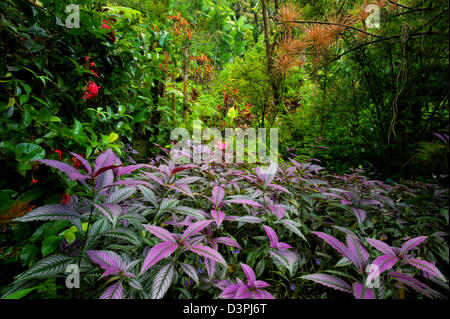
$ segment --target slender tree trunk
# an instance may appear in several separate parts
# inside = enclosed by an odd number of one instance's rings
[[[189,73],[189,64],[190,46],[188,45],[184,48],[185,62],[184,60],[183,75],[183,116],[186,121],[187,117],[187,102],[188,94],[187,89],[188,85]]]
[[[176,111],[177,113],[176,102],[176,97],[175,93],[172,93],[172,107],[174,115],[174,117],[175,127],[177,124],[177,118]]]
[[[272,53],[271,36],[270,23],[267,9],[266,0],[261,0],[262,12],[264,28],[265,41],[266,47],[267,68],[268,80],[273,92],[274,100],[276,105],[280,103],[279,87],[276,78],[272,75],[273,66]],[[265,114],[263,114],[262,124],[264,124],[264,118]]]
[[[275,12],[278,12],[279,6],[279,0],[274,0],[274,6]]]

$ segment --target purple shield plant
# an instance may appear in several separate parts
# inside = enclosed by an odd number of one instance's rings
[[[271,286],[264,281],[260,280],[256,280],[255,274],[252,268],[242,262],[241,264],[242,269],[247,279],[247,285],[239,278],[237,278],[237,283],[233,284],[230,280],[219,282],[218,287],[223,291],[218,298],[229,299],[275,299],[273,295],[266,291],[262,289]]]
[[[373,262],[373,264],[379,267],[378,275],[394,267],[399,262],[411,265],[427,273],[444,281],[446,281],[445,277],[441,273],[436,266],[429,262],[424,260],[412,257],[408,252],[414,249],[427,239],[427,236],[418,236],[420,237],[413,238],[404,243],[401,248],[392,247],[381,241],[370,238],[366,238],[367,242],[373,247],[382,253],[382,255],[376,258]],[[377,272],[370,273],[367,279],[368,282],[372,281],[377,275]]]

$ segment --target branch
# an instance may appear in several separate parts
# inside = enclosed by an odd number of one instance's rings
[[[365,31],[351,26],[338,23],[329,22],[323,21],[314,21],[296,20],[286,20],[282,22],[275,22],[278,24],[287,23],[297,23],[314,24],[318,24],[335,25],[351,29],[377,38],[383,38],[374,34],[369,33]]]

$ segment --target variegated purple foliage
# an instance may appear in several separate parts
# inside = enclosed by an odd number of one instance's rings
[[[161,260],[170,257],[178,248],[181,253],[189,251],[193,252],[212,261],[220,263],[226,266],[227,264],[223,257],[216,249],[203,245],[197,243],[198,241],[197,235],[206,227],[213,222],[210,220],[208,221],[201,221],[190,224],[182,234],[173,234],[161,227],[150,225],[143,225],[145,229],[158,238],[162,240],[162,242],[152,247],[147,254],[141,269],[140,274],[141,275]]]
[[[373,280],[375,276],[380,275],[384,272],[394,267],[397,263],[408,264],[413,266],[436,278],[446,281],[445,278],[436,266],[429,262],[422,259],[414,258],[409,252],[414,249],[416,249],[419,245],[427,240],[428,236],[418,236],[420,237],[413,238],[405,242],[400,248],[396,247],[392,247],[379,240],[370,238],[366,238],[368,243],[382,254],[376,258],[373,262],[374,265],[378,266],[379,270],[378,275],[375,271],[368,275],[367,281]]]
[[[444,275],[436,269],[445,269],[445,264],[438,257],[448,251],[447,232],[440,221],[445,221],[445,203],[448,199],[448,190],[436,185],[421,183],[390,185],[365,177],[360,169],[341,175],[329,173],[321,166],[294,158],[280,162],[274,174],[246,163],[212,163],[184,164],[166,156],[154,157],[144,164],[125,165],[110,149],[95,158],[94,163],[74,154],[81,164],[80,170],[59,161],[40,161],[59,170],[69,179],[79,181],[79,186],[87,196],[71,196],[70,203],[45,205],[21,217],[17,221],[70,221],[78,231],[74,233],[80,253],[72,254],[67,248],[44,258],[16,279],[16,284],[62,276],[67,265],[80,264],[81,287],[90,287],[88,294],[108,298],[203,298],[207,297],[238,298],[289,298],[309,290],[303,286],[305,279],[348,293],[359,299],[383,298],[383,289],[396,296],[397,285],[431,298],[441,298],[446,286]],[[383,288],[367,288],[367,266],[376,261],[383,269],[382,276]],[[412,256],[413,249],[423,242],[427,234],[427,249],[418,254],[419,258]],[[369,238],[399,243],[402,248],[385,246]],[[344,257],[337,263],[328,257],[333,255],[335,249]],[[346,234],[342,241],[333,233],[336,229]],[[407,234],[419,234],[417,238],[401,240]],[[316,236],[325,241],[328,245],[317,245]],[[423,278],[411,274],[418,269]],[[427,203],[421,203],[420,198],[431,198]],[[169,150],[159,146],[167,155]],[[267,282],[272,283],[269,294]],[[320,297],[304,295],[307,299]]]
[[[274,296],[262,288],[268,288],[270,285],[264,281],[260,280],[256,280],[255,273],[251,267],[241,262],[241,266],[247,280],[247,283],[245,283],[239,278],[237,278],[237,283],[235,284],[228,280],[220,282],[218,286],[222,291],[218,298],[229,299],[274,299]]]

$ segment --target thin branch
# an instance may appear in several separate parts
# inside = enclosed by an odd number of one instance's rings
[[[282,22],[277,22],[278,24],[287,23],[296,23],[315,24],[319,24],[334,25],[343,27],[351,29],[377,38],[383,38],[374,34],[369,33],[365,31],[351,26],[338,23],[329,22],[325,21],[315,21],[295,20],[286,20]]]

